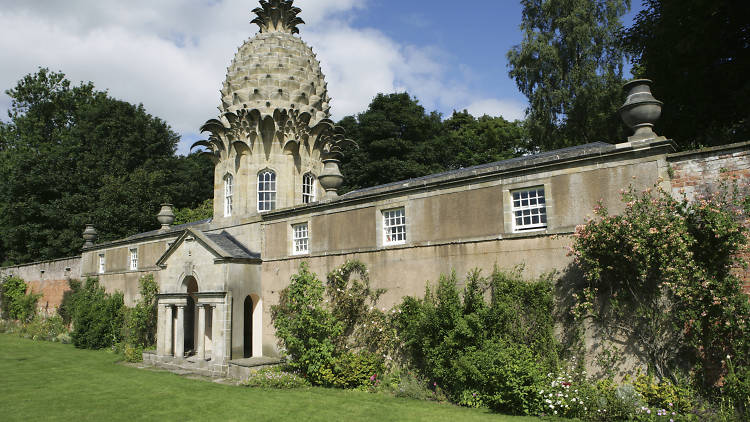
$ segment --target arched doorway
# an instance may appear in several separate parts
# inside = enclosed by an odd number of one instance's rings
[[[253,301],[251,296],[247,296],[244,302],[243,319],[243,357],[246,358],[252,357],[252,336],[253,332],[252,327],[253,323],[252,319],[253,311]]]
[[[186,277],[183,283],[184,286],[188,295],[184,318],[184,349],[187,354],[192,354],[195,350],[195,333],[196,327],[195,323],[196,303],[196,297],[195,295],[198,291],[198,285],[196,279],[193,277]]]

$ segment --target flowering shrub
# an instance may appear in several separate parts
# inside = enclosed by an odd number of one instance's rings
[[[592,391],[592,386],[586,381],[585,372],[575,372],[568,370],[563,370],[559,374],[547,373],[546,387],[539,392],[543,400],[541,414],[569,418],[583,418],[589,415],[589,412],[595,412],[596,403],[594,403],[595,391]]]
[[[281,389],[292,389],[308,387],[310,384],[306,379],[293,372],[284,371],[276,367],[271,368],[265,368],[251,374],[247,380],[243,384],[247,387]]]
[[[632,189],[622,192],[626,210],[620,215],[612,216],[600,205],[595,211],[598,218],[582,226],[577,227],[571,253],[584,275],[585,283],[574,296],[576,303],[572,311],[578,318],[593,317],[614,337],[628,338],[644,351],[651,368],[660,379],[675,379],[676,368],[686,362],[694,366],[695,384],[709,391],[727,371],[725,355],[738,356],[740,366],[750,365],[750,301],[741,291],[739,279],[731,272],[734,266],[742,264],[739,256],[748,244],[748,230],[739,222],[747,218],[740,203],[746,199],[725,185],[716,193],[694,202],[685,199],[677,200],[658,187],[639,194]]]

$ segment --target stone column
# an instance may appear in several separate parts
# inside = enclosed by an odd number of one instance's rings
[[[221,317],[220,306],[215,305],[211,307],[212,309],[212,362],[217,363],[221,363],[222,358],[224,357],[224,353],[222,349],[223,341],[221,333],[221,328],[223,324],[223,318]]]
[[[176,325],[175,330],[175,348],[174,346],[175,357],[180,358],[184,358],[184,353],[185,335],[184,331],[185,319],[185,311],[186,305],[177,305],[177,318],[175,322]]]
[[[206,322],[206,312],[205,305],[198,304],[198,327],[197,344],[196,346],[198,359],[205,360],[205,338],[206,334],[205,330]]]
[[[164,355],[169,356],[174,356],[173,339],[173,334],[174,330],[173,323],[173,309],[172,305],[166,305],[164,308],[164,332],[163,336],[164,342],[163,351],[164,349]]]

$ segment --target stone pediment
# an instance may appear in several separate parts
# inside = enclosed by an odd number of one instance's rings
[[[193,242],[201,247],[211,254],[214,258],[215,263],[229,262],[248,263],[261,263],[261,257],[259,253],[252,252],[231,235],[225,231],[218,233],[205,233],[197,229],[187,228],[180,236],[166,251],[157,261],[157,265],[163,268],[167,266],[170,258],[185,242]]]

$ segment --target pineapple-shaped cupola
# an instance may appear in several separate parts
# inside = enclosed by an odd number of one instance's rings
[[[336,187],[342,182],[337,163],[343,152],[342,146],[352,143],[330,118],[330,99],[320,63],[310,47],[297,35],[303,21],[297,15],[302,11],[293,5],[293,0],[260,0],[260,6],[253,11],[258,16],[251,22],[260,26],[260,32],[246,41],[238,50],[227,71],[227,76],[222,88],[218,116],[206,122],[201,130],[209,133],[208,139],[193,144],[206,149],[216,162],[215,179],[214,217],[216,221],[298,205],[321,199],[335,196]]]
[[[258,16],[250,22],[256,24],[260,27],[260,33],[277,32],[281,32],[295,34],[299,33],[298,25],[304,24],[304,21],[297,16],[301,13],[301,9],[293,6],[293,0],[260,0],[261,6],[252,11]]]

